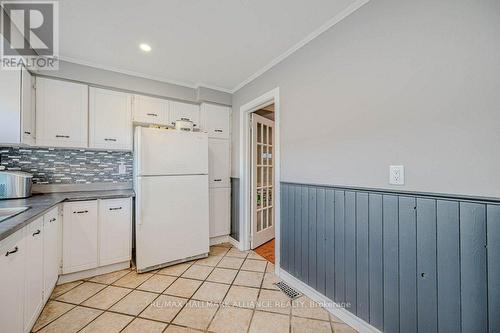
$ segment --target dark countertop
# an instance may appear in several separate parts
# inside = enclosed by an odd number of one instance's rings
[[[19,214],[0,222],[0,241],[24,227],[37,218],[42,216],[52,208],[61,203],[67,201],[77,201],[103,199],[107,199],[133,197],[135,195],[133,189],[127,190],[90,191],[66,192],[43,194],[36,194],[29,198],[23,199],[14,199],[0,200],[0,208],[29,207],[29,209]]]

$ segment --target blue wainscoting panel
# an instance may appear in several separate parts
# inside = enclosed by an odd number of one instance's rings
[[[383,332],[490,332],[500,332],[500,205],[498,201],[417,194],[362,190],[289,183],[281,183],[281,268],[288,272]]]

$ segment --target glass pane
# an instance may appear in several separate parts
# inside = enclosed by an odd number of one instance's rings
[[[269,188],[268,193],[268,206],[272,206],[273,204],[273,200],[272,202],[273,196],[273,189],[271,188]]]
[[[257,214],[257,231],[261,231],[262,229],[262,211],[258,211]]]
[[[257,141],[258,143],[262,143],[262,126],[261,124],[257,124]]]
[[[273,165],[273,151],[272,147],[267,148],[269,149],[267,156],[268,160],[267,158],[268,165]]]
[[[274,128],[270,127],[268,129],[269,137],[269,141],[268,139],[269,145],[271,145],[273,144],[273,129]]]
[[[262,159],[262,145],[257,145],[257,157],[256,155],[257,160],[256,161],[257,165],[261,165],[263,164]]]
[[[262,185],[262,167],[257,167],[257,187],[263,186]]]
[[[263,143],[266,144],[267,144],[267,129],[268,127],[264,125],[262,125],[263,129],[262,131],[263,139]]]
[[[267,188],[264,188],[262,191],[262,206],[263,208],[267,207],[267,192],[268,192]]]
[[[267,154],[267,146],[263,145],[262,148],[261,161],[262,159],[262,165],[266,165],[267,163],[267,158],[266,160]]]
[[[262,190],[257,190],[257,194],[256,203],[257,209],[260,209],[262,206]]]
[[[268,222],[267,226],[270,227],[274,226],[273,225],[273,208],[269,208],[268,211]]]
[[[273,169],[272,167],[268,167],[268,185],[272,186],[273,184],[273,179],[274,175],[273,173]]]
[[[266,229],[268,225],[267,224],[267,210],[263,210],[262,212],[263,214],[262,221],[263,225],[263,229]]]

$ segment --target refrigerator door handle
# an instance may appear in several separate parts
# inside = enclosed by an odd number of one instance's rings
[[[140,177],[137,177],[136,180],[136,185],[137,183],[136,190],[136,224],[138,225],[142,225],[142,214],[141,191],[141,181]]]

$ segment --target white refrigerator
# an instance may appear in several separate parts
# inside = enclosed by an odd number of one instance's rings
[[[134,141],[134,187],[136,195],[136,214],[135,229],[136,263],[138,272],[143,272],[200,257],[206,256],[209,251],[209,199],[208,176],[208,138],[206,133],[140,127],[136,127]]]

